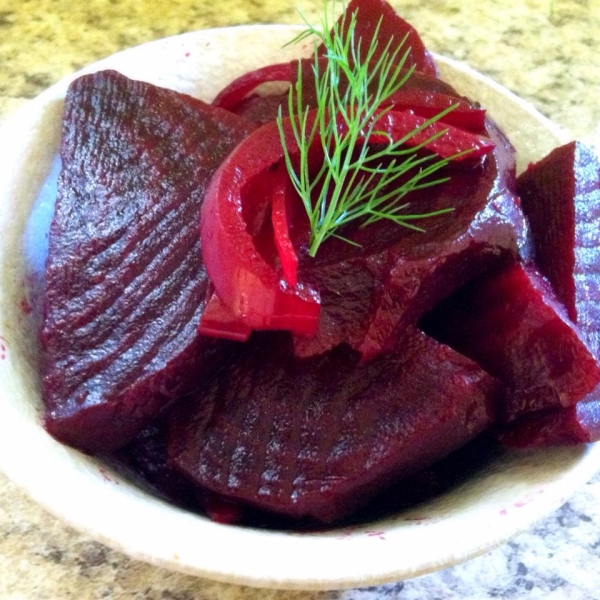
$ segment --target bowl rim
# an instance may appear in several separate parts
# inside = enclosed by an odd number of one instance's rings
[[[171,506],[120,479],[116,473],[98,461],[58,444],[41,428],[38,410],[18,404],[21,396],[35,394],[37,387],[28,383],[34,366],[26,361],[0,360],[0,468],[40,505],[76,529],[114,549],[154,565],[223,582],[281,589],[326,590],[379,584],[420,575],[457,564],[500,545],[556,509],[598,470],[600,445],[509,454],[508,465],[522,464],[532,471],[526,481],[509,482],[499,473],[491,473],[480,490],[467,486],[461,492],[478,501],[465,507],[452,505],[451,494],[405,512],[389,520],[320,533],[298,533],[225,526]],[[237,41],[247,44],[285,42],[298,27],[286,25],[250,25],[197,31],[150,42],[105,58],[63,79],[19,110],[4,123],[0,134],[0,161],[17,166],[47,132],[50,121],[60,115],[60,103],[69,82],[83,73],[113,67],[127,74],[194,94],[198,81],[190,81],[184,57],[216,48],[220,52]],[[480,87],[495,105],[506,103],[508,128],[525,118],[530,128],[520,137],[527,138],[533,132],[546,135],[551,146],[567,141],[567,136],[526,102],[464,64],[436,55],[441,72]],[[15,282],[7,279],[8,268],[0,278],[0,342],[10,349],[18,336],[19,318],[14,317]],[[0,176],[0,232],[15,232],[11,212],[15,207],[15,178],[6,170]],[[0,266],[12,265],[4,240],[0,242]],[[496,503],[485,496],[495,491],[495,485],[504,491]],[[173,62],[177,76],[164,70]],[[41,182],[43,164],[33,179]],[[269,52],[249,59],[260,62]]]

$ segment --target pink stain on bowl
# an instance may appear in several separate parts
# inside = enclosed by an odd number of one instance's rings
[[[21,300],[21,309],[24,314],[31,314],[33,311],[33,307],[26,297]]]
[[[385,533],[387,532],[383,531],[374,530],[372,531],[367,531],[366,533],[367,537],[375,537],[382,540],[385,540]]]
[[[509,509],[514,508],[518,509],[523,507],[535,501],[536,497],[544,493],[545,489],[541,488],[530,494],[529,494],[522,499],[515,502],[508,508],[502,508],[499,513],[501,516],[505,516],[509,514]]]
[[[103,467],[99,467],[99,471],[103,481],[116,484],[117,486],[121,482],[110,477],[108,471]]]

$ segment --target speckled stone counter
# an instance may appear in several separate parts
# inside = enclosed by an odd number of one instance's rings
[[[501,548],[456,567],[422,577],[377,588],[324,593],[276,592],[221,584],[165,571],[134,561],[71,530],[36,506],[0,473],[0,597],[4,600],[85,600],[89,599],[208,600],[264,599],[283,600],[328,600],[532,598],[581,600],[600,598],[600,477],[596,476],[557,512]],[[396,0],[392,3],[422,34],[431,49],[466,62],[517,93],[577,138],[600,147],[600,2],[596,0],[493,0],[475,3],[468,0]],[[51,84],[80,67],[123,48],[161,37],[196,29],[253,22],[298,22],[293,4],[280,0],[227,0],[220,2],[181,0],[85,0],[0,0],[0,121]],[[299,5],[310,19],[320,12],[321,0],[303,0]]]

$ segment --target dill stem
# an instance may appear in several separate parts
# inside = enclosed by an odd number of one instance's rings
[[[448,164],[448,160],[417,154],[428,144],[446,131],[439,131],[421,143],[405,147],[405,143],[453,110],[457,105],[444,110],[395,141],[384,130],[379,131],[376,126],[394,106],[388,100],[411,78],[413,67],[405,68],[410,51],[406,46],[407,36],[395,44],[391,37],[377,57],[379,22],[368,46],[364,48],[362,38],[356,40],[357,11],[345,15],[331,27],[326,10],[319,30],[306,21],[308,28],[291,41],[295,43],[313,35],[315,59],[312,68],[317,104],[309,118],[309,107],[304,104],[302,68],[299,62],[298,79],[289,89],[288,106],[292,133],[299,155],[297,172],[288,148],[280,112],[278,122],[286,167],[293,185],[303,202],[310,223],[309,256],[314,257],[321,246],[331,236],[353,243],[339,234],[338,229],[359,218],[363,227],[385,218],[410,229],[423,230],[409,221],[428,218],[449,212],[451,208],[419,214],[403,213],[409,202],[400,203],[410,192],[443,182],[447,178],[426,179]],[[312,174],[309,154],[315,145],[320,147],[324,164]],[[389,137],[388,143],[381,149],[371,149],[368,142],[375,134]],[[317,46],[319,41],[326,51],[319,52]]]

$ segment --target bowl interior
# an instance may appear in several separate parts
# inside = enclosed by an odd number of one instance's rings
[[[503,454],[450,492],[396,515],[361,525],[336,529],[323,533],[296,533],[220,525],[167,504],[140,489],[99,461],[57,443],[42,430],[36,325],[31,318],[29,288],[23,254],[23,232],[32,207],[59,147],[63,99],[70,77],[49,89],[6,123],[0,135],[0,382],[0,468],[50,511],[91,536],[138,559],[169,568],[227,582],[279,588],[328,589],[368,585],[406,578],[455,564],[502,543],[563,503],[571,492],[591,476],[600,457],[600,447],[559,448]],[[172,88],[210,101],[227,82],[251,68],[297,56],[309,48],[280,48],[293,36],[295,29],[287,26],[252,26],[190,33],[128,50],[86,68],[86,72],[112,67],[131,77]],[[441,75],[464,94],[479,101],[507,132],[519,152],[519,169],[564,141],[564,135],[526,104],[496,84],[460,64],[438,57]]]

